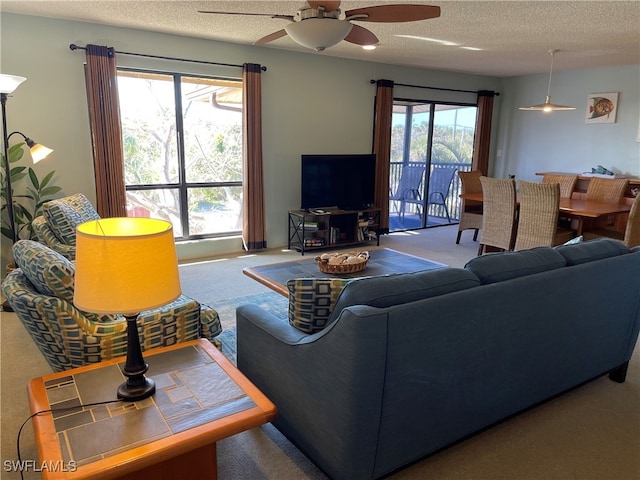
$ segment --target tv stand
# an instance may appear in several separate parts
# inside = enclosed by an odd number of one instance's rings
[[[380,208],[364,208],[355,210],[331,209],[289,210],[288,215],[288,248],[300,251],[303,256],[306,251],[349,246],[370,243],[380,244]]]

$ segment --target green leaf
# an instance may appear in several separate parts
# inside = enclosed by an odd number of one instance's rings
[[[26,168],[25,166],[19,166],[17,167],[12,167],[10,171],[11,178],[12,182],[14,181],[14,177],[16,177],[27,169]],[[21,176],[23,177],[26,173]]]
[[[12,174],[11,179],[12,185],[16,186],[14,185],[28,174],[26,173],[28,172],[24,171],[20,173],[15,175],[15,178]]]
[[[37,191],[33,190],[34,189],[30,187],[27,189],[29,194],[20,196],[23,198],[27,198],[31,200],[36,200],[39,196]]]
[[[22,148],[25,144],[24,142],[20,142],[10,147],[8,152],[9,156],[9,164],[14,163],[18,161],[23,157],[24,153],[24,149]]]
[[[15,235],[19,238],[36,238],[32,225],[32,221],[41,211],[42,205],[63,189],[52,184],[55,171],[48,172],[40,182],[34,169],[23,166],[12,166],[10,170],[10,178],[14,189],[13,204],[15,227]],[[20,160],[24,154],[24,142],[9,147],[10,165]],[[1,234],[10,239],[13,238],[6,213],[1,217],[2,227]],[[3,201],[7,194],[6,182],[3,181],[0,190]],[[30,180],[17,188],[13,185],[28,176]],[[5,171],[0,168],[0,175],[4,181]],[[1,208],[3,212],[7,209],[4,203]],[[5,158],[0,154],[0,158]]]
[[[47,185],[51,180],[55,173],[55,171],[51,171],[42,179],[40,183],[40,187],[41,189]]]
[[[42,197],[54,195],[62,190],[62,188],[58,186],[52,186],[41,189],[41,193],[40,191]],[[41,186],[45,183],[43,182],[42,181]]]
[[[29,176],[32,184],[36,189],[39,189],[40,188],[39,183],[39,181],[36,174],[34,170],[30,167],[28,171],[29,172]]]
[[[2,227],[1,226],[0,231],[2,234],[3,235],[10,239],[12,238],[12,234],[10,228],[8,227]]]

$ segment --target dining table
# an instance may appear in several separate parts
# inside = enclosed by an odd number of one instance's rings
[[[595,219],[602,216],[615,215],[627,213],[631,210],[631,204],[625,203],[609,203],[587,200],[579,198],[561,198],[559,204],[559,209],[561,216],[569,216],[578,220],[577,235],[582,235],[584,222],[585,219]],[[465,193],[460,195],[461,199],[483,202],[483,195],[480,191],[479,193]]]

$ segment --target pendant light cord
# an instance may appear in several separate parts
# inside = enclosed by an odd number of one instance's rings
[[[547,98],[550,98],[550,91],[552,75],[553,68],[553,64],[554,54],[555,54],[557,50],[549,50],[550,56],[551,54],[551,59],[550,72],[549,76],[548,87]]]

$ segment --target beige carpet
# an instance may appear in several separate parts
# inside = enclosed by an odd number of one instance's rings
[[[548,480],[639,480],[640,475],[640,357],[636,351],[630,365],[625,384],[617,384],[603,377],[490,429],[411,466],[389,477],[394,480],[417,479],[458,480]],[[220,480],[299,479],[325,479],[324,475],[269,424],[218,442],[219,476]],[[16,437],[18,429],[29,414],[26,392],[28,379],[51,373],[49,367],[14,314],[3,312],[0,325],[1,383],[1,456],[3,463],[16,459]],[[228,255],[203,263],[210,272],[197,286],[184,293],[197,299],[200,291],[214,289],[222,299],[264,292],[266,288],[240,273],[244,267],[299,258],[299,254],[273,249],[265,253]],[[393,248],[454,266],[462,266],[476,254],[477,244],[471,241],[471,232],[464,232],[461,245],[455,245],[456,226],[386,236],[381,239],[381,247]],[[37,459],[31,424],[23,430],[22,443],[22,459]],[[19,474],[2,469],[0,479],[20,479]],[[40,479],[39,473],[26,472],[25,479]]]

